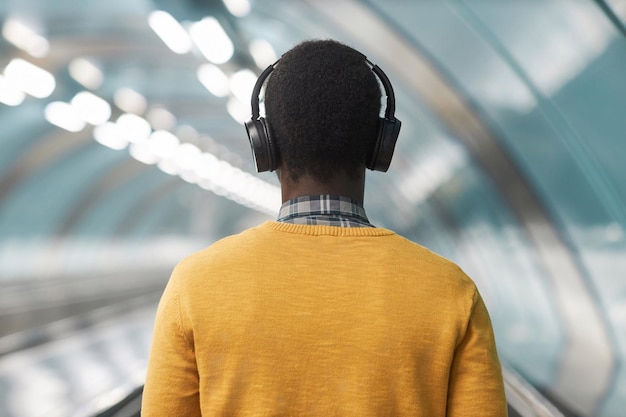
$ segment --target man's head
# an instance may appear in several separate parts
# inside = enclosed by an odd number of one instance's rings
[[[338,175],[345,175],[356,180],[363,175],[368,153],[373,146],[378,130],[381,95],[377,79],[362,54],[347,46],[331,40],[318,41],[308,41],[298,45],[284,55],[270,76],[265,93],[265,106],[266,120],[283,168],[287,170],[283,175],[289,175],[291,180],[297,181],[303,174],[323,183]]]

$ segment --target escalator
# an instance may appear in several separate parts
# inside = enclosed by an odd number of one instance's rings
[[[517,373],[509,369],[504,368],[504,374],[505,386],[508,404],[508,413],[509,417],[566,417],[561,412]],[[113,406],[91,417],[140,417],[141,401],[143,386],[135,389],[126,397],[121,401]]]

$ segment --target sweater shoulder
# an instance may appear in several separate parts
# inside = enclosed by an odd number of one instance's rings
[[[241,259],[242,254],[252,247],[260,243],[261,236],[263,232],[259,230],[262,226],[257,226],[245,230],[239,233],[224,237],[214,242],[206,247],[183,258],[176,267],[178,269],[185,269],[204,268],[211,263],[217,262],[222,258],[231,258],[233,257]]]
[[[396,250],[399,257],[410,262],[416,262],[421,264],[428,269],[436,271],[441,275],[453,277],[469,284],[474,285],[473,281],[463,270],[457,263],[425,246],[410,240],[402,235],[394,234],[392,238],[396,241],[392,246],[393,250]]]

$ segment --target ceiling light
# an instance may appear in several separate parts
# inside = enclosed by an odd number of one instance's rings
[[[199,135],[198,131],[193,127],[189,125],[185,124],[184,125],[180,125],[176,127],[175,134],[184,142],[189,142],[198,140]]]
[[[125,138],[121,127],[115,123],[107,122],[94,128],[93,134],[96,141],[103,145],[115,150],[121,150],[126,148],[129,142]]]
[[[165,11],[158,10],[150,13],[148,20],[150,26],[161,39],[169,49],[178,54],[184,54],[190,52],[192,44],[188,34],[178,21],[175,18]]]
[[[249,0],[223,0],[226,7],[231,14],[237,17],[243,17],[249,14],[251,8]]]
[[[117,107],[124,111],[129,113],[140,114],[144,113],[147,107],[147,101],[145,97],[139,93],[132,89],[127,87],[123,87],[116,91],[114,95],[114,102]]]
[[[144,142],[134,143],[130,144],[129,152],[132,157],[137,160],[145,164],[151,165],[159,162],[159,158],[151,152],[150,146],[148,145],[148,141],[142,141]]]
[[[183,171],[179,173],[180,178],[189,183],[193,184],[197,184],[200,179],[195,173],[194,171]]]
[[[182,143],[178,148],[172,158],[179,170],[179,171],[183,171],[194,170],[200,162],[202,154],[201,150],[196,146],[190,143]]]
[[[249,69],[243,69],[236,72],[231,76],[230,81],[230,87],[231,91],[236,98],[242,103],[246,103],[250,101],[253,89],[257,80],[257,76]]]
[[[173,134],[169,132],[160,130],[152,133],[149,138],[147,143],[149,144],[151,152],[155,155],[160,159],[164,159],[172,157],[180,144],[179,139]]]
[[[218,97],[223,97],[229,94],[229,79],[220,68],[214,65],[208,63],[200,66],[197,71],[197,76],[200,82],[206,87],[209,92]]]
[[[275,51],[271,44],[267,41],[262,39],[256,39],[251,42],[249,46],[249,50],[255,62],[258,67],[263,69],[277,61],[277,56]]]
[[[256,177],[233,166],[227,162],[216,158],[212,154],[204,153],[196,171],[198,178],[198,183],[201,187],[214,192],[225,197],[252,208],[261,210],[261,211],[274,214],[279,207],[281,194],[279,188],[259,179]]]
[[[15,88],[8,81],[4,76],[0,75],[0,102],[10,106],[16,106],[22,103],[25,97],[25,95],[22,91]]]
[[[195,23],[190,27],[189,32],[191,38],[204,56],[211,62],[217,64],[223,64],[230,60],[234,53],[234,47],[232,42],[222,27],[216,19],[212,17],[207,17]]]
[[[211,178],[213,182],[217,185],[222,188],[230,191],[234,188],[233,179],[235,177],[237,168],[233,167],[229,162],[223,160],[219,160],[216,171],[217,175],[215,175]]]
[[[147,140],[152,131],[150,124],[146,119],[131,113],[124,113],[118,117],[116,124],[121,129],[120,133],[128,142],[137,143]]]
[[[74,107],[68,103],[57,101],[50,103],[45,107],[44,114],[45,119],[52,124],[71,132],[79,132],[85,127],[86,123],[77,113]]]
[[[157,167],[162,171],[170,175],[177,175],[179,172],[178,166],[176,164],[173,160],[174,159],[168,158],[170,159],[164,159],[158,162]]]
[[[232,98],[228,100],[226,107],[228,112],[234,120],[243,125],[250,117],[250,109],[246,106],[242,104],[237,98]]]
[[[39,98],[45,98],[51,95],[56,87],[56,81],[52,74],[37,66],[20,58],[16,58],[9,62],[5,69],[4,74],[6,78],[13,86],[34,97]]]
[[[251,208],[270,214],[275,214],[280,204],[281,193],[279,188],[264,181],[216,157],[212,153],[205,152],[200,155],[195,163],[194,175],[187,179],[182,175],[180,176],[187,181],[195,182],[201,187]]]
[[[72,78],[85,87],[92,90],[99,88],[102,84],[103,80],[103,73],[95,64],[84,58],[77,58],[72,60],[68,66],[68,70]]]
[[[39,58],[45,57],[49,51],[49,41],[41,35],[37,34],[34,30],[24,23],[13,18],[9,18],[4,22],[2,33],[7,40],[17,47],[23,50],[33,56]]]
[[[146,118],[149,122],[154,130],[172,130],[175,126],[177,122],[175,117],[172,113],[165,109],[161,107],[154,107],[146,114]]]
[[[88,123],[95,125],[99,125],[108,121],[111,115],[111,108],[108,102],[92,93],[85,91],[77,93],[71,101],[71,105],[75,108],[79,116]]]
[[[219,176],[219,160],[212,154],[208,152],[204,152],[200,157],[198,163],[196,167],[196,173],[200,178],[211,181],[213,184],[215,176]]]

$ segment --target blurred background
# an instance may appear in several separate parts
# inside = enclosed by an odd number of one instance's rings
[[[334,38],[363,52],[386,72],[396,91],[396,115],[404,124],[389,173],[368,173],[365,207],[373,224],[393,230],[457,262],[476,282],[490,311],[505,372],[511,416],[623,416],[626,405],[626,13],[626,0],[298,0],[107,0],[0,0],[0,417],[137,415],[156,304],[175,262],[226,235],[274,218],[280,205],[279,187],[273,173],[256,174],[243,124],[250,116],[250,92],[259,73],[295,44],[309,38]]]

